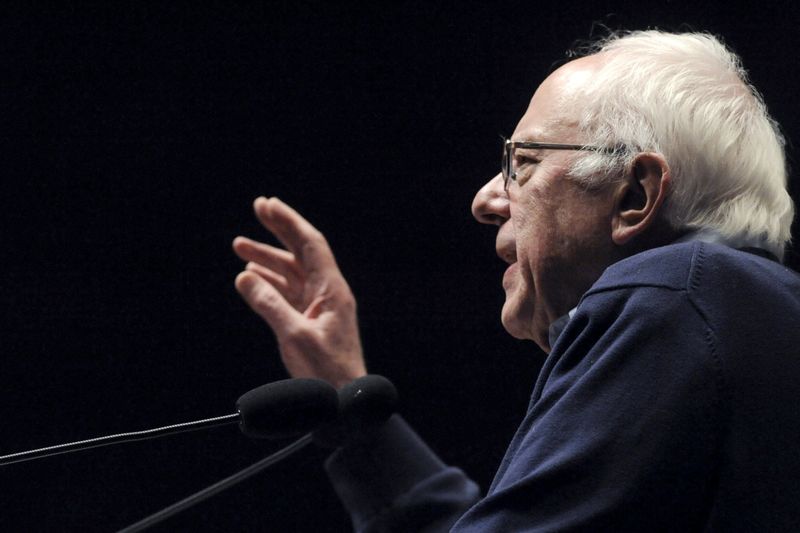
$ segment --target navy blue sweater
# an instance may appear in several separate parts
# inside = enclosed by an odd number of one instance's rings
[[[718,245],[692,241],[651,250],[612,265],[582,298],[573,316],[556,341],[533,390],[528,412],[510,445],[486,497],[480,498],[477,488],[460,470],[444,465],[398,416],[392,419],[379,432],[335,452],[325,466],[358,531],[445,531],[457,520],[452,531],[800,531],[800,281],[800,276],[773,261]]]

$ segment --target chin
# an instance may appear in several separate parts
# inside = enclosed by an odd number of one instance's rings
[[[502,310],[501,317],[501,321],[504,328],[512,337],[521,340],[528,340],[532,341],[542,350],[546,353],[550,353],[548,327],[536,327],[536,322],[533,317],[533,311],[529,305],[516,305],[512,299],[507,298]]]
[[[501,314],[501,321],[504,328],[512,337],[522,340],[528,339],[532,340],[530,333],[524,326],[524,321],[520,320],[520,314],[518,309],[507,299],[503,307]]]

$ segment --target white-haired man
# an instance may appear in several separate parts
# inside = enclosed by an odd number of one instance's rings
[[[486,497],[458,470],[444,465],[397,416],[373,434],[336,450],[326,466],[359,531],[510,531],[794,530],[800,526],[800,412],[794,408],[800,376],[800,278],[780,264],[794,211],[787,192],[783,142],[758,93],[748,83],[737,58],[712,36],[648,31],[612,37],[599,44],[592,54],[567,63],[544,80],[503,151],[502,171],[478,191],[471,210],[480,222],[498,225],[497,253],[509,266],[502,281],[506,296],[501,322],[513,337],[532,340],[549,354],[533,391],[528,413],[511,443]],[[235,282],[243,298],[273,327],[290,375],[319,377],[339,386],[366,373],[358,338],[354,300],[322,235],[279,199],[255,202],[256,216],[288,247],[288,251],[238,237],[233,248],[249,264]]]

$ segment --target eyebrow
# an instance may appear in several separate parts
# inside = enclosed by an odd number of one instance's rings
[[[531,133],[525,135],[519,138],[511,138],[512,142],[535,142],[546,143],[548,142],[543,140],[546,136],[542,130],[536,130]]]
[[[537,155],[546,149],[539,146],[531,147],[517,146],[513,152],[522,156],[528,156],[533,154]],[[525,143],[534,141],[513,141],[516,142],[521,142]]]

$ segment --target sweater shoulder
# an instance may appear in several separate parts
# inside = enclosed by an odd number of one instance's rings
[[[697,258],[701,243],[691,242],[668,245],[648,250],[622,260],[609,266],[591,288],[587,291],[586,296],[593,294],[610,290],[648,286],[676,290],[683,290],[687,288],[691,278],[693,265]]]
[[[586,295],[611,290],[643,286],[658,287],[674,290],[695,291],[718,285],[721,279],[731,277],[741,280],[746,278],[750,286],[780,283],[800,287],[800,276],[781,264],[759,256],[722,245],[695,241],[669,245],[645,251],[620,261],[608,267],[598,280],[590,289]]]

